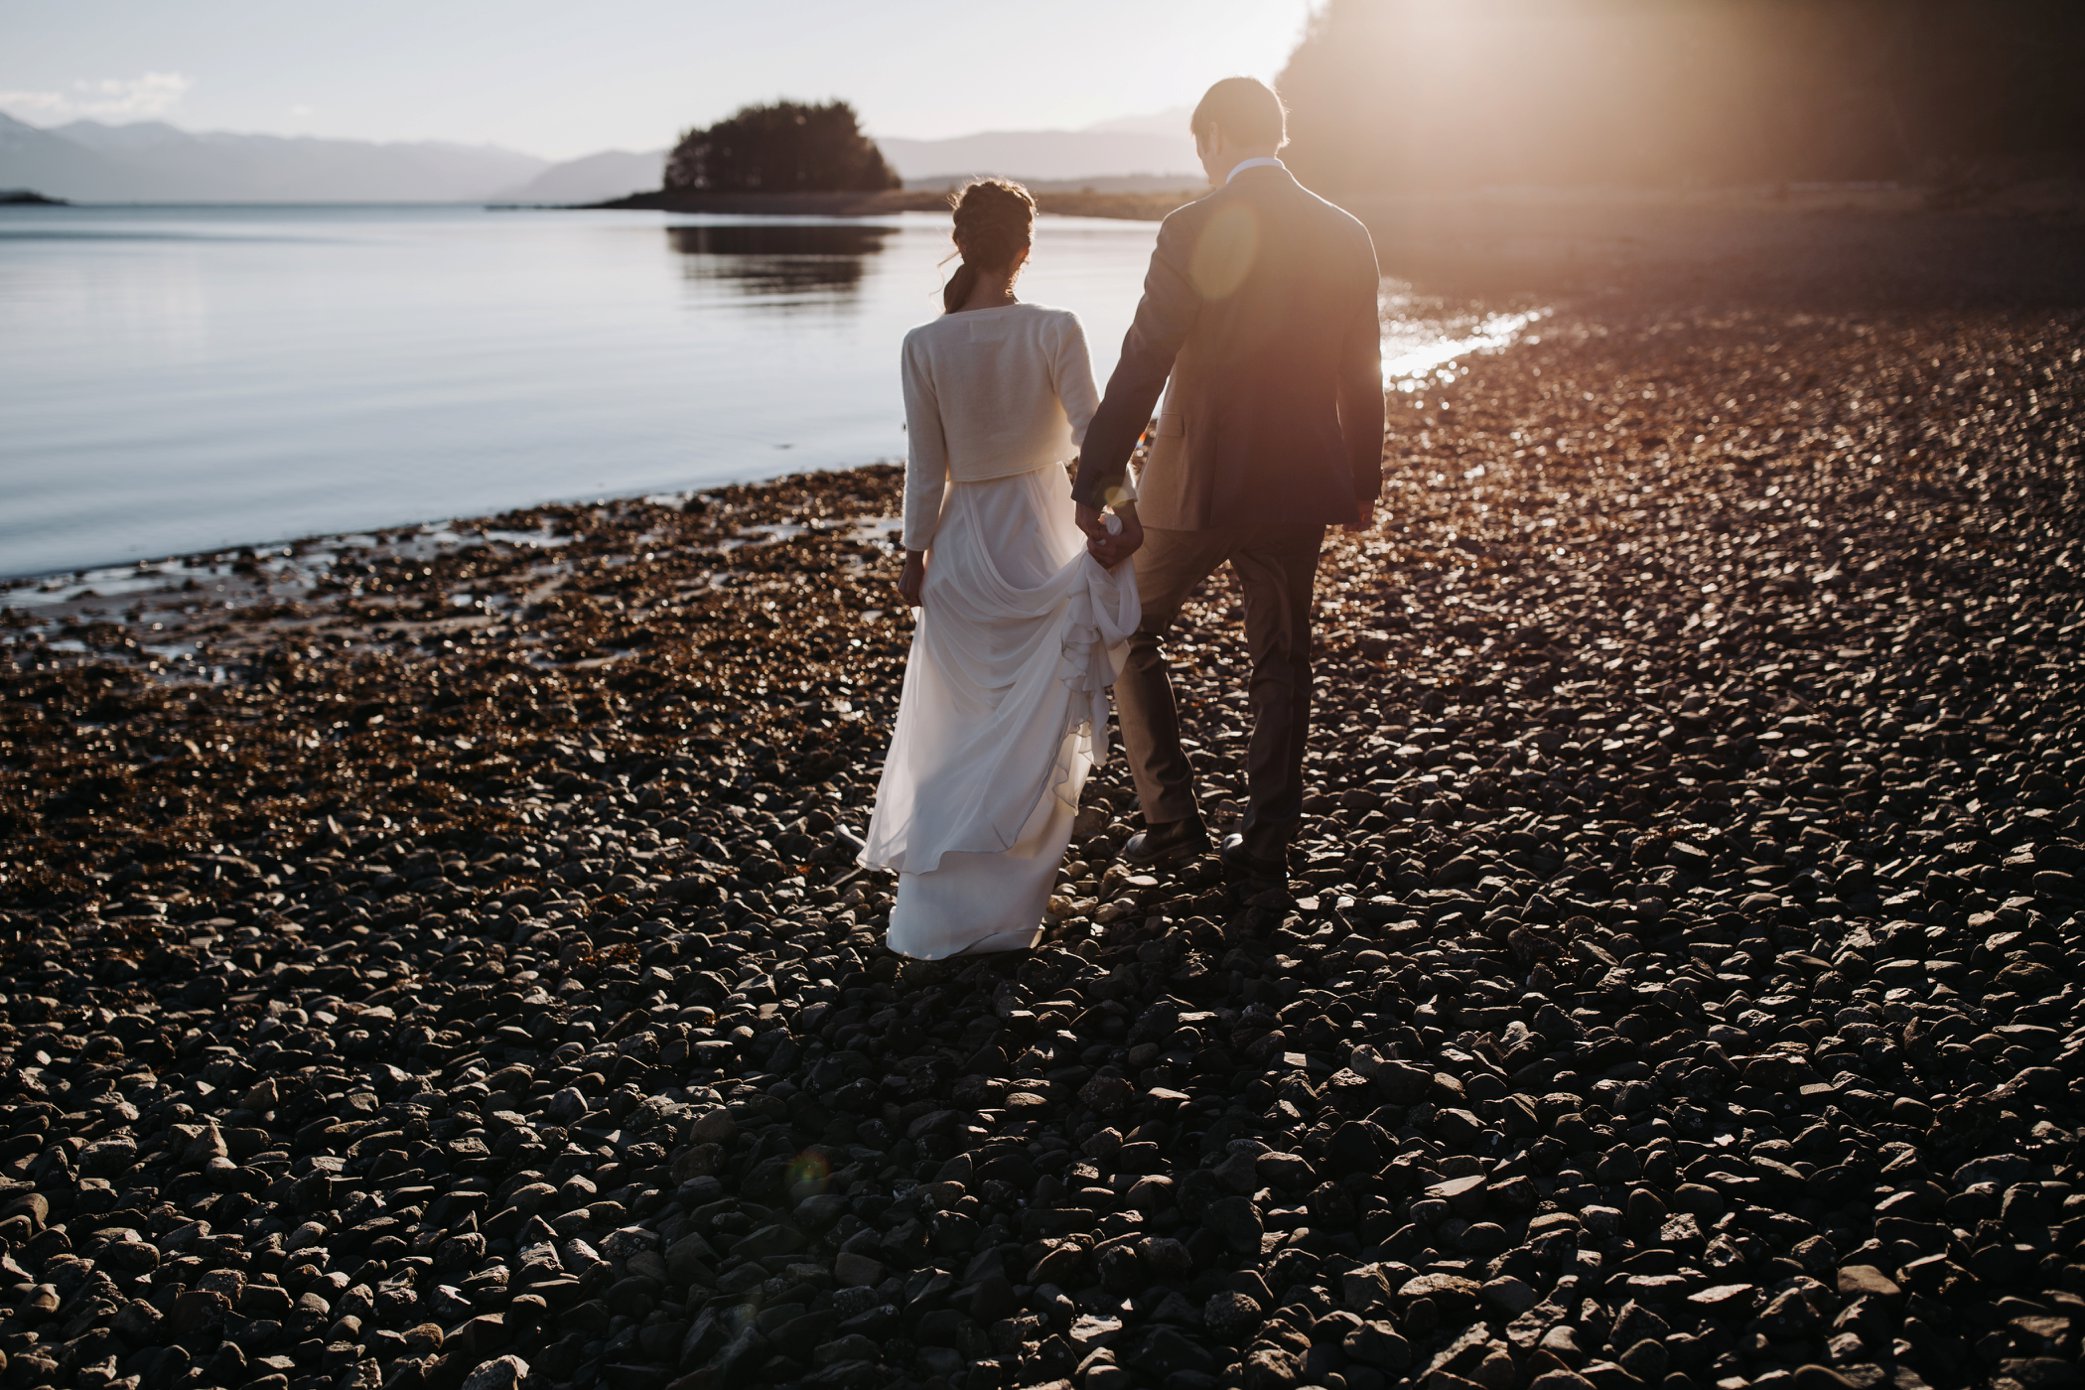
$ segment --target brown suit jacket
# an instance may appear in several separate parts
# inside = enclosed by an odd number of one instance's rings
[[[1303,188],[1284,168],[1262,166],[1240,172],[1228,185],[1172,213],[1162,224],[1139,306],[1100,406],[1084,436],[1074,496],[1101,506],[1118,483],[1170,375],[1170,382],[1138,488],[1138,511],[1146,525],[1178,530],[1260,523],[1339,523],[1353,520],[1358,502],[1379,496],[1385,423],[1378,302],[1379,275],[1370,237],[1356,218]]]

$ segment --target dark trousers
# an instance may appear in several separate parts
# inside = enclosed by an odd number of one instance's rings
[[[1144,544],[1134,556],[1143,616],[1115,690],[1122,738],[1147,826],[1199,817],[1190,764],[1183,749],[1169,669],[1160,645],[1183,603],[1218,566],[1228,563],[1242,584],[1245,606],[1245,632],[1251,667],[1249,690],[1251,729],[1247,759],[1248,807],[1242,828],[1247,853],[1267,861],[1282,860],[1301,820],[1302,768],[1311,699],[1310,624],[1314,579],[1325,528],[1317,525],[1267,525],[1184,530],[1146,528]]]

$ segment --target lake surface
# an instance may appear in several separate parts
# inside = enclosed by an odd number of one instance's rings
[[[917,213],[857,222],[445,208],[0,208],[0,576],[20,576],[497,511],[541,502],[673,491],[903,457],[897,354],[904,330],[937,314],[948,219]],[[1134,308],[1157,227],[1149,222],[1045,218],[1021,295],[1081,314],[1103,383]],[[1386,374],[1423,378],[1465,351],[1506,342],[1527,316],[1447,314],[1390,288]]]

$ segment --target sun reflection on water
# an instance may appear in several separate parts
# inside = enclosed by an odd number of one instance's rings
[[[1478,314],[1452,311],[1437,303],[1430,304],[1409,292],[1386,289],[1384,296],[1383,377],[1387,389],[1407,393],[1423,390],[1429,383],[1453,379],[1452,365],[1463,357],[1508,346],[1551,311],[1545,308]]]

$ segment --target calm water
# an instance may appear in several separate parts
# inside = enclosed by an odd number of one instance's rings
[[[896,358],[902,332],[936,313],[947,219],[924,213],[861,222],[419,208],[0,209],[0,576],[35,574],[223,547],[496,511],[543,501],[667,491],[900,457],[904,446]],[[1156,225],[1106,220],[1046,219],[1022,295],[1080,312],[1104,381],[1136,300]],[[1389,324],[1392,370],[1431,371],[1463,345],[1485,346],[1518,327],[1505,316],[1448,326],[1434,314]]]

